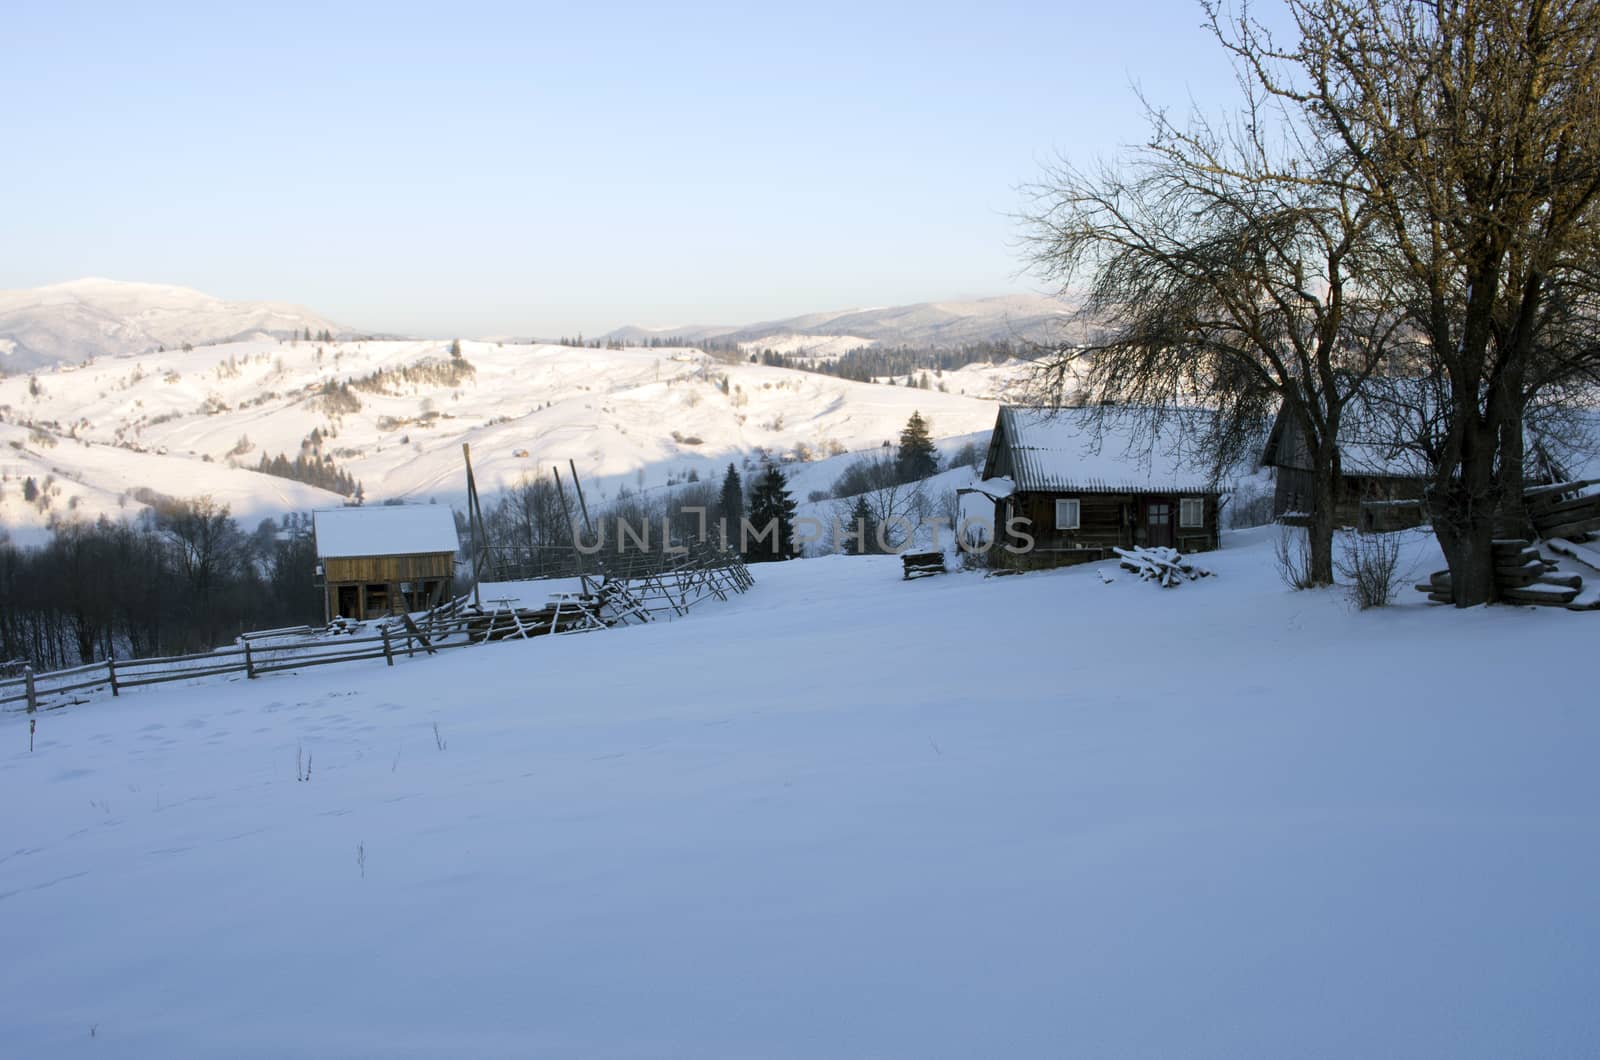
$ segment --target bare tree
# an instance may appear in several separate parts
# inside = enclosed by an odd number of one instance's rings
[[[1246,10],[1226,20],[1214,4],[1206,5],[1218,38],[1239,59],[1251,83],[1287,109],[1345,162],[1331,183],[1376,218],[1385,265],[1374,274],[1378,294],[1406,315],[1415,368],[1431,393],[1412,418],[1424,427],[1412,438],[1429,459],[1429,513],[1450,568],[1458,607],[1491,601],[1495,593],[1491,545],[1498,518],[1518,515],[1524,458],[1524,416],[1539,396],[1594,384],[1600,353],[1596,340],[1600,206],[1600,4],[1589,0],[1284,0],[1298,39],[1283,46]]]
[[[1196,428],[1219,470],[1260,438],[1260,426],[1277,405],[1297,424],[1311,460],[1312,520],[1309,537],[1309,579],[1312,584],[1332,583],[1334,503],[1339,473],[1338,439],[1343,411],[1392,351],[1398,314],[1372,294],[1378,258],[1374,208],[1343,190],[1349,165],[1340,154],[1323,149],[1294,109],[1248,86],[1240,113],[1224,121],[1193,114],[1183,126],[1147,103],[1152,135],[1147,146],[1091,172],[1060,163],[1031,189],[1033,206],[1023,219],[1031,264],[1068,294],[1082,294],[1077,329],[1086,338],[1045,352],[1035,363],[1031,384],[1036,397],[1056,406],[1070,400],[1119,408],[1118,416],[1144,419],[1152,430],[1180,402],[1202,402],[1213,415],[1176,418],[1177,426],[1192,434]]]

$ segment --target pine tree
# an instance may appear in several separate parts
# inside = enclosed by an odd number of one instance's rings
[[[717,516],[726,525],[729,541],[738,541],[739,523],[744,513],[742,482],[734,464],[730,462],[722,485]]]
[[[453,339],[450,349],[450,355],[452,359],[457,360],[461,359],[462,355],[461,347],[459,339]]]
[[[849,551],[855,554],[878,554],[880,550],[877,541],[877,524],[865,495],[857,496],[856,503],[850,515],[850,524],[846,529],[849,533],[859,535],[852,540]]]
[[[925,479],[938,471],[938,454],[932,442],[928,425],[918,411],[914,411],[900,435],[900,443],[896,458],[896,464],[899,477],[904,483]]]
[[[753,492],[751,498],[749,523],[759,535],[771,524],[776,523],[776,540],[770,535],[764,536],[760,542],[750,541],[746,559],[751,561],[782,560],[794,558],[799,552],[794,537],[794,521],[797,505],[787,490],[786,477],[778,466],[770,463]]]

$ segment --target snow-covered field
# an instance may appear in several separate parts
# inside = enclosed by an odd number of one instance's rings
[[[1288,593],[1273,574],[1269,533],[1247,531],[1206,561],[1220,576],[1166,591],[1102,566],[989,580],[972,573],[902,583],[895,558],[836,558],[757,567],[755,591],[677,623],[472,649],[437,658],[145,691],[43,715],[31,755],[24,716],[0,716],[0,1049],[8,1056],[1020,1057],[1586,1056],[1600,1043],[1597,717],[1589,672],[1600,617],[1560,610],[1428,608],[1408,589],[1400,607],[1360,614],[1335,592]],[[1439,564],[1420,536],[1408,557],[1418,575]]]

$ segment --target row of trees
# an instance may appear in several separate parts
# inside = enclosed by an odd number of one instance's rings
[[[281,453],[273,459],[263,455],[256,469],[260,472],[305,483],[360,500],[364,493],[360,483],[346,471],[337,467],[331,457],[304,450],[291,460]]]
[[[1035,380],[1046,397],[1058,401],[1076,387],[1093,402],[1156,407],[1198,394],[1222,411],[1212,439],[1220,450],[1239,443],[1273,406],[1297,422],[1315,464],[1311,576],[1319,584],[1333,581],[1332,523],[1341,423],[1357,401],[1403,392],[1384,441],[1420,455],[1428,469],[1427,503],[1460,607],[1494,598],[1491,544],[1498,521],[1519,521],[1524,466],[1524,423],[1532,408],[1572,401],[1600,383],[1600,7],[1586,0],[1284,0],[1293,33],[1280,41],[1244,7],[1232,18],[1213,2],[1203,5],[1215,38],[1235,60],[1243,95],[1232,118],[1176,120],[1152,105],[1148,144],[1127,158],[1089,170],[1061,163],[1038,184],[1026,221],[1031,263],[1065,290],[1084,282],[1084,311],[1100,330],[1094,341],[1041,357]]]
[[[724,526],[730,548],[748,542],[747,560],[788,559],[800,554],[794,532],[796,505],[781,467],[768,463],[748,491],[736,466],[730,462],[720,483],[688,481],[663,494],[626,493],[588,510],[568,483],[559,487],[552,477],[529,476],[502,493],[485,515],[485,541],[496,577],[532,577],[575,572],[579,561],[574,548],[573,526],[584,527],[586,518],[600,540],[599,560],[641,549],[640,539],[647,540],[649,550],[660,551],[664,533],[673,545],[689,545],[705,539],[720,544]],[[740,535],[744,519],[759,532],[773,521],[777,531],[756,542]],[[587,548],[595,541],[585,528],[582,537]],[[463,540],[469,539],[469,528],[462,519]],[[628,527],[633,537],[619,532],[619,524]]]
[[[193,501],[161,501],[136,522],[65,523],[57,527],[48,545],[34,550],[0,545],[0,661],[23,658],[39,669],[63,668],[115,655],[122,658],[206,650],[246,630],[320,622],[323,608],[313,580],[316,553],[308,530],[286,531],[268,519],[253,533],[243,532],[224,505],[203,498]]]

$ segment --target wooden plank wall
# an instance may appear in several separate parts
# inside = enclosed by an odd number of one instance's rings
[[[329,585],[358,583],[365,584],[385,584],[397,582],[417,581],[430,578],[449,578],[454,575],[455,553],[434,553],[415,555],[332,558],[323,560],[325,579]]]

